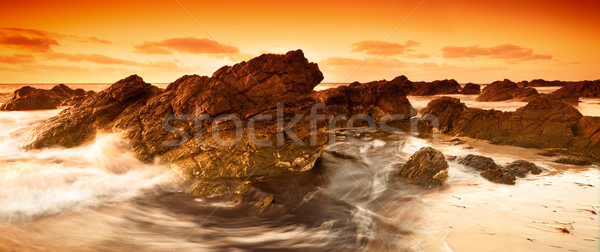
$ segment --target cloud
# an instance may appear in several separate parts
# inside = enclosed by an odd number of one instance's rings
[[[402,55],[406,52],[410,52],[414,50],[412,48],[417,46],[421,43],[411,40],[409,40],[402,44],[390,42],[375,41],[371,40],[361,41],[351,45],[355,47],[350,51],[355,52],[365,52],[369,54],[384,56]]]
[[[35,58],[31,55],[17,54],[15,54],[11,56],[4,56],[0,55],[0,63],[14,64],[25,63],[31,63],[35,62]]]
[[[340,57],[331,57],[323,60],[319,62],[319,65],[322,65],[326,67],[357,67],[363,64],[363,67],[370,67],[387,68],[391,67],[395,68],[402,67],[408,67],[409,63],[393,58],[372,58],[366,61],[363,59],[350,58]]]
[[[82,37],[49,32],[41,30],[8,27],[0,28],[0,45],[13,48],[34,52],[52,52],[52,47],[60,45],[59,40],[72,40],[80,42],[111,44],[108,40],[103,40],[93,36],[89,37]]]
[[[183,53],[200,54],[225,54],[229,53],[234,54],[239,53],[239,48],[232,46],[218,43],[215,41],[204,38],[200,39],[198,38],[189,37],[185,38],[172,38],[157,42],[146,42],[134,46],[135,52],[147,54],[172,54],[172,50]]]
[[[534,53],[532,49],[510,44],[504,44],[499,46],[489,47],[479,47],[479,45],[463,47],[449,46],[442,48],[442,56],[446,58],[470,58],[480,56],[485,56],[496,59],[517,60],[547,60],[552,59],[552,55],[546,55]]]
[[[50,54],[46,55],[46,59],[53,60],[66,60],[76,62],[80,62],[85,61],[98,64],[116,65],[129,66],[146,67],[162,69],[175,69],[179,67],[173,62],[169,61],[160,61],[144,63],[135,61],[121,59],[115,58],[109,56],[97,54],[76,54],[54,53]]]

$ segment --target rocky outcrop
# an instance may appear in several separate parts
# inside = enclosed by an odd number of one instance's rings
[[[571,106],[562,102],[551,100],[547,98],[539,98],[530,102],[525,106],[513,112],[505,112],[494,110],[486,110],[474,108],[468,108],[457,99],[441,98],[430,102],[426,108],[421,111],[422,114],[428,114],[436,116],[439,121],[441,131],[453,135],[464,136],[491,141],[492,143],[514,145],[523,147],[542,148],[566,148],[570,153],[585,155],[600,161],[600,147],[599,140],[600,120],[596,117],[583,117],[579,111]]]
[[[462,89],[461,94],[469,95],[480,94],[481,90],[480,89],[480,85],[471,83],[467,83]]]
[[[485,87],[481,93],[477,98],[477,101],[501,101],[512,100],[529,101],[539,96],[539,93],[533,88],[521,88],[515,83],[507,79],[501,81],[497,81]]]
[[[402,165],[396,175],[401,177],[409,183],[429,187],[436,187],[441,185],[447,180],[449,166],[444,156],[440,151],[430,147],[423,147],[412,155],[406,164]]]
[[[585,81],[569,83],[565,85],[561,88],[551,93],[549,97],[553,99],[568,100],[572,100],[576,101],[581,97],[597,98],[600,97],[600,80],[595,80],[593,81]]]
[[[87,92],[82,89],[76,89],[74,90],[63,84],[55,85],[51,90],[38,89],[28,86],[23,87],[15,91],[13,97],[1,106],[0,105],[0,110],[10,111],[27,110],[32,110],[55,109],[61,106],[71,106],[82,100],[87,96],[93,95],[94,91],[89,91]]]
[[[308,119],[313,105],[322,102],[326,105],[318,111],[322,114],[334,114],[344,113],[349,116],[359,112],[365,112],[378,118],[387,113],[415,114],[414,110],[404,95],[410,82],[402,76],[393,80],[353,85],[317,92],[312,89],[324,78],[316,64],[308,61],[299,49],[283,55],[265,54],[248,61],[218,69],[212,77],[193,75],[183,76],[162,90],[144,82],[140,77],[135,75],[119,81],[107,89],[41,124],[33,133],[26,148],[35,149],[57,146],[70,147],[81,145],[93,139],[97,132],[122,132],[140,158],[147,161],[157,160],[168,163],[182,175],[211,184],[208,180],[227,178],[241,182],[248,177],[263,177],[311,170],[322,153],[328,138],[326,119],[320,119],[315,126]]]
[[[447,79],[443,80],[436,80],[432,82],[412,82],[412,89],[409,95],[420,96],[425,96],[443,94],[456,94],[460,93],[462,89],[460,85],[455,80],[451,79]]]
[[[471,167],[479,171],[485,171],[497,169],[501,168],[501,166],[497,165],[493,159],[488,157],[470,154],[466,156],[458,159],[457,162],[460,164]]]

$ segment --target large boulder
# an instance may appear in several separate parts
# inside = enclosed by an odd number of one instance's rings
[[[27,110],[32,110],[55,109],[61,106],[73,106],[77,101],[81,101],[85,97],[93,94],[93,91],[86,92],[82,89],[76,89],[74,90],[63,84],[59,84],[49,90],[39,89],[28,86],[23,87],[15,91],[13,97],[1,106],[0,105],[0,110],[10,111]]]
[[[412,82],[412,90],[409,95],[421,96],[425,96],[443,94],[457,94],[461,92],[461,87],[456,80],[452,79],[447,79],[443,80],[436,80],[432,82]]]
[[[539,96],[539,93],[533,88],[524,88],[520,87],[515,83],[507,79],[501,81],[497,81],[492,83],[485,87],[481,93],[477,98],[477,101],[498,101],[513,100],[528,101],[533,99]]]
[[[424,147],[414,153],[406,163],[399,168],[397,175],[401,177],[409,183],[429,187],[436,187],[441,185],[447,180],[449,166],[444,156],[440,151],[430,147]]]
[[[462,104],[458,98],[446,97],[441,97],[441,98],[433,100],[428,103],[427,107],[421,110],[420,113],[425,116],[434,116],[434,118],[429,118],[432,122],[436,120],[438,124],[440,132],[446,133],[453,129],[455,121],[457,121],[462,113],[467,107],[463,102]]]

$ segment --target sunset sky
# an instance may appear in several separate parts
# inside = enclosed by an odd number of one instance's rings
[[[132,74],[138,74],[150,83],[168,83],[185,74],[211,75],[219,67],[236,63],[264,53],[284,53],[289,50],[302,49],[309,60],[318,63],[326,82],[344,82],[389,79],[402,74],[413,80],[455,79],[462,83],[470,82],[483,83],[506,78],[516,81],[538,78],[569,80],[600,79],[600,1],[554,1],[550,0],[516,1],[511,0],[473,1],[468,0],[364,1],[343,0],[335,1],[167,1],[105,1],[3,1],[0,13],[0,83],[111,83]]]

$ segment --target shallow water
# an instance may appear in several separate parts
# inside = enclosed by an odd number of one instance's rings
[[[0,250],[93,251],[228,251],[232,250],[363,251],[506,251],[507,246],[513,251],[597,251],[600,243],[598,217],[591,213],[600,211],[600,170],[597,166],[578,167],[553,163],[551,158],[535,155],[542,150],[488,144],[483,141],[465,138],[465,144],[455,145],[448,136],[428,140],[415,137],[408,133],[388,134],[366,134],[354,140],[340,133],[337,143],[328,147],[323,163],[327,183],[306,189],[294,178],[287,178],[276,184],[283,188],[295,188],[281,195],[295,199],[283,216],[271,217],[258,216],[248,208],[232,202],[198,198],[182,193],[179,176],[162,165],[142,163],[136,159],[127,142],[117,134],[99,135],[94,143],[79,148],[27,151],[20,148],[27,139],[29,130],[42,120],[57,114],[60,110],[26,112],[0,112],[0,240]],[[519,159],[531,161],[544,169],[544,173],[518,180],[516,185],[510,186],[491,183],[469,168],[450,161],[449,179],[444,187],[428,190],[409,185],[392,175],[414,152],[425,146],[437,146],[446,156],[480,154],[493,157],[499,165]],[[408,97],[415,107],[424,106],[432,97]],[[464,100],[474,106],[487,106],[469,99],[466,95]],[[499,106],[508,111],[517,105],[510,104]],[[587,106],[594,110],[600,106],[590,102]],[[561,228],[569,230],[569,234],[561,233]],[[337,157],[332,151],[345,154]]]

